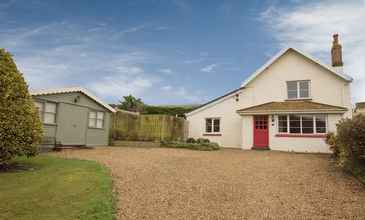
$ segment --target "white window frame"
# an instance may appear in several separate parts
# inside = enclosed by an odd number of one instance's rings
[[[309,80],[296,80],[294,81],[287,81],[286,84],[287,99],[290,100],[307,99],[311,99],[311,81]],[[297,96],[294,98],[289,98],[288,89],[288,83],[290,82],[296,82],[296,84]],[[302,82],[308,82],[308,97],[301,97],[300,90],[300,83]]]
[[[101,111],[89,111],[88,116],[88,126],[89,128],[98,129],[104,129],[105,125],[105,112]],[[98,127],[98,121],[102,121],[102,126],[100,127]],[[95,114],[95,118],[90,118],[91,113],[94,113]],[[98,116],[99,114],[103,114],[102,119],[99,119]],[[94,125],[90,125],[90,120],[94,120]]]
[[[315,114],[286,114],[284,115],[277,115],[277,130],[278,134],[300,135],[304,135],[302,136],[309,135],[323,135],[328,133],[328,119],[327,115]],[[302,118],[304,116],[312,116],[313,120],[313,133],[303,133]],[[300,133],[290,133],[290,115],[300,116]],[[326,131],[323,133],[317,132],[316,121],[316,117],[319,116],[324,116],[325,120],[325,127]],[[279,129],[279,116],[286,116],[287,118],[287,132],[280,132]]]
[[[204,133],[209,134],[220,134],[222,130],[221,127],[221,118],[217,117],[208,117],[210,118],[205,118],[204,123],[205,123],[204,126],[205,124],[204,129]],[[206,128],[207,128],[207,120],[210,119],[212,120],[212,128],[211,132],[208,132]],[[219,131],[217,132],[214,131],[214,127],[215,123],[214,122],[215,120],[219,120]]]
[[[58,106],[56,102],[42,101],[38,101],[36,100],[35,102],[40,104],[41,105],[41,109],[40,109],[36,106],[40,114],[40,119],[43,124],[54,125],[58,124],[57,123],[57,118]],[[55,112],[46,112],[46,104],[54,104],[55,106]],[[54,116],[54,122],[45,122],[45,114],[53,114]]]

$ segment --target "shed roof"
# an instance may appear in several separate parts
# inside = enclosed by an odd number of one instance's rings
[[[309,101],[304,101],[292,101],[274,102],[270,102],[262,104],[241,109],[237,111],[240,114],[252,114],[275,113],[319,113],[324,112],[329,113],[343,113],[347,111],[347,108],[344,107],[331,105],[320,103]]]
[[[116,110],[109,105],[103,102],[103,101],[86,89],[81,87],[69,87],[67,88],[63,88],[47,89],[32,91],[30,91],[30,94],[33,96],[45,95],[58,94],[68,93],[79,92],[87,96],[92,99],[96,102],[101,105],[105,108],[114,113]]]

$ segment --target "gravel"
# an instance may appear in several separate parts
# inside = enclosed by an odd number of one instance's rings
[[[352,177],[342,172],[333,165],[329,155],[313,154],[301,154],[267,151],[248,151],[225,149],[218,151],[206,152],[178,149],[111,147],[103,147],[90,150],[73,150],[55,153],[64,157],[87,159],[99,161],[111,169],[118,200],[118,219],[365,219],[365,187]]]

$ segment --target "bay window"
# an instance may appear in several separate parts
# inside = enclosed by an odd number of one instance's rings
[[[278,131],[279,133],[300,134],[325,134],[327,131],[326,116],[324,115],[279,115],[278,118]]]
[[[206,118],[205,123],[205,132],[208,133],[219,133],[220,131],[220,119],[218,118]]]
[[[301,81],[288,81],[287,84],[287,91],[288,99],[297,99],[310,98],[310,81],[308,80],[303,80]]]
[[[279,133],[287,133],[288,131],[288,119],[287,115],[279,115],[279,122],[278,126],[279,130]]]
[[[289,129],[290,133],[301,133],[301,123],[300,119],[301,120],[300,116],[296,115],[290,115],[289,118]]]
[[[324,115],[318,116],[320,115],[316,116],[316,133],[326,133],[326,119]]]

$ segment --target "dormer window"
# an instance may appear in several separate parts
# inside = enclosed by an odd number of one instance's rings
[[[288,81],[287,84],[287,91],[288,99],[303,99],[310,98],[310,81],[308,80],[302,80],[300,81]]]

